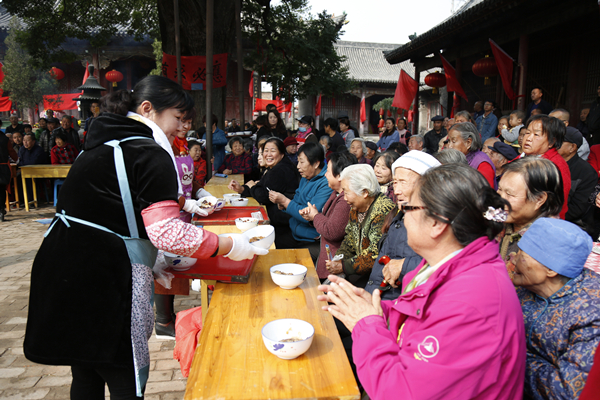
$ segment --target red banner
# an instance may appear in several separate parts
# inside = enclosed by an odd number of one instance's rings
[[[206,90],[206,56],[181,56],[182,82],[182,87],[187,90],[191,90],[194,83],[194,89],[201,90]],[[222,54],[215,54],[213,57],[213,88],[226,87],[227,53]],[[171,79],[177,82],[177,65],[176,56],[167,54],[163,52],[162,71],[162,75]]]
[[[261,99],[255,98],[255,107],[254,112],[265,111],[268,104],[273,104],[277,106],[277,111],[280,113],[287,112],[291,112],[292,107],[292,103],[285,103],[280,100],[275,100]]]
[[[514,101],[516,97],[512,87],[513,70],[513,66],[514,60],[491,39],[489,40],[499,73],[502,81],[503,87],[509,99]]]
[[[317,98],[315,110],[315,116],[317,117],[321,115],[321,95],[318,95]]]
[[[360,104],[360,122],[363,123],[366,121],[366,111],[365,98],[363,97]]]
[[[253,98],[254,96],[254,71],[252,71],[251,74],[249,86],[249,94],[250,98]]]
[[[0,112],[7,112],[11,110],[12,108],[12,102],[9,97],[0,97]]]
[[[447,84],[447,91],[454,92],[468,101],[468,99],[462,87],[458,81],[456,77],[456,71],[446,59],[440,54],[440,56],[443,66]]]
[[[408,110],[413,102],[417,93],[419,85],[417,81],[411,77],[402,69],[399,78],[395,92],[394,98],[391,106],[398,108]]]
[[[43,98],[44,109],[46,110],[50,109],[56,111],[73,110],[77,110],[77,102],[76,98],[80,97],[81,92],[76,93],[66,94],[44,95]]]

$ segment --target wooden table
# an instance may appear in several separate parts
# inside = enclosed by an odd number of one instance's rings
[[[19,195],[18,188],[17,171],[17,167],[16,163],[11,163],[10,165],[11,173],[14,189],[15,200],[14,204],[17,209],[19,208]],[[10,212],[10,207],[11,203],[8,196],[8,192],[7,194],[6,199],[6,213]],[[7,184],[7,189],[10,184],[10,182],[8,186]]]
[[[259,256],[248,284],[231,284],[217,283],[208,313],[194,357],[184,399],[188,400],[195,399],[359,399],[360,395],[333,319],[329,313],[320,309],[326,303],[317,301],[319,281],[308,250],[304,249],[272,250],[267,256]],[[305,320],[315,327],[315,336],[311,347],[306,353],[294,360],[281,360],[265,349],[260,330],[266,323],[279,318],[295,318]],[[271,281],[269,269],[273,265],[288,262],[298,263],[309,267],[305,282],[294,290],[282,290]]]
[[[218,198],[222,198],[224,194],[229,193],[234,193],[228,186],[231,180],[235,180],[241,184],[245,183],[244,182],[244,174],[233,174],[225,178],[213,176],[209,181],[204,188],[214,196]],[[258,206],[260,205],[255,199],[250,197],[249,199],[248,206]]]
[[[35,208],[38,206],[37,198],[37,194],[35,182],[35,178],[66,178],[71,166],[72,165],[39,165],[21,166],[20,168],[23,186],[24,201],[26,210],[29,212],[29,204],[26,183],[26,178],[32,178],[32,184]]]

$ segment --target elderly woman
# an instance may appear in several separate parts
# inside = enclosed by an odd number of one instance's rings
[[[79,153],[79,152],[75,146],[67,141],[67,137],[64,132],[58,131],[54,136],[56,145],[51,149],[51,164],[73,164]],[[19,134],[21,132],[14,132]]]
[[[396,127],[395,122],[393,118],[386,118],[385,123],[385,130],[382,132],[380,140],[377,143],[377,145],[381,151],[386,151],[391,144],[400,141],[399,133]]]
[[[338,276],[329,276],[333,284],[318,286],[319,290],[328,293],[317,298],[334,304],[323,307],[352,331],[354,360],[361,383],[371,399],[380,400],[402,397],[413,399],[521,399],[525,373],[525,333],[519,300],[498,253],[498,245],[494,238],[503,228],[506,203],[475,170],[465,165],[453,164],[432,168],[421,177],[410,197],[409,203],[402,205],[409,246],[425,260],[404,278],[402,295],[394,301],[382,301],[378,289],[371,295]]]
[[[222,165],[219,167],[218,172],[226,174],[250,174],[252,171],[252,156],[248,154],[244,151],[244,144],[242,138],[238,137],[234,137],[229,141],[229,145],[232,151],[231,154],[227,155]]]
[[[462,110],[464,111],[461,111],[457,112],[455,118],[454,117],[455,122],[452,126],[455,124],[462,123],[471,122],[469,123],[475,124],[475,122],[473,119],[471,114],[467,111]]]
[[[442,164],[446,164],[457,163],[469,165],[466,156],[461,152],[455,149],[448,149],[444,149],[435,154],[435,158]]]
[[[541,217],[553,217],[558,215],[564,203],[561,178],[558,170],[554,164],[548,160],[533,157],[517,160],[505,165],[503,175],[499,183],[498,193],[510,204],[510,210],[507,217],[504,235],[501,240],[500,253],[510,273],[514,268],[514,257],[518,251],[517,244],[520,239],[535,220]]]
[[[353,138],[351,144],[350,148],[349,150],[351,154],[355,155],[357,159],[359,164],[365,164],[372,165],[372,161],[366,157],[367,151],[365,140],[361,138]]]
[[[577,399],[581,393],[593,363],[595,353],[600,341],[600,313],[600,298],[597,291],[600,286],[600,275],[583,267],[593,247],[592,239],[576,225],[559,219],[541,218],[534,222],[519,242],[519,250],[513,282],[518,288],[517,293],[521,302],[527,337],[527,357],[524,393],[528,399]]]
[[[285,228],[289,229],[289,223],[290,215],[278,207],[278,204],[274,203],[270,200],[269,193],[272,190],[290,197],[294,194],[299,184],[299,177],[296,168],[286,155],[286,151],[282,140],[278,138],[270,138],[264,142],[262,149],[262,157],[267,170],[259,181],[250,181],[241,186],[237,181],[232,180],[229,185],[229,189],[241,194],[244,197],[252,197],[266,207],[270,222],[276,229]]]
[[[378,245],[379,253],[378,258],[375,262],[367,285],[364,289],[372,294],[376,288],[382,290],[382,299],[391,300],[401,295],[402,286],[401,281],[407,273],[415,269],[422,259],[407,243],[407,232],[403,221],[405,213],[400,211],[402,204],[408,201],[421,175],[431,168],[441,165],[434,157],[426,153],[418,151],[412,151],[405,154],[395,161],[392,166],[394,173],[394,189],[397,205],[386,217],[382,231],[382,237]],[[390,261],[386,263],[381,259],[382,255],[389,257]]]
[[[448,142],[448,148],[455,149],[465,154],[469,165],[479,171],[485,178],[492,188],[497,189],[495,168],[493,163],[487,155],[481,151],[482,147],[481,137],[474,124],[467,122],[455,124],[450,130],[447,138]]]
[[[326,267],[326,261],[331,259],[340,246],[345,236],[345,229],[348,223],[349,214],[351,207],[344,199],[343,190],[342,192],[340,174],[347,167],[357,163],[356,157],[350,153],[344,152],[332,153],[332,155],[327,165],[327,171],[325,175],[329,186],[332,190],[332,193],[320,212],[315,205],[309,202],[307,207],[301,210],[300,213],[305,220],[311,222],[321,237],[319,258],[316,264],[317,274],[322,281],[326,279],[329,273]],[[325,250],[327,245],[330,251]]]
[[[378,182],[379,183],[381,192],[393,201],[395,201],[392,180],[393,182],[393,173],[391,168],[393,163],[401,156],[394,151],[386,151],[388,152],[379,153],[373,161],[373,169]]]
[[[297,169],[302,178],[298,188],[293,196],[287,196],[272,189],[269,193],[269,200],[283,210],[290,216],[289,227],[276,227],[276,237],[275,241],[277,249],[308,248],[314,263],[318,260],[320,245],[319,234],[314,226],[304,219],[300,211],[305,208],[307,204],[314,204],[317,210],[321,210],[332,192],[325,174],[327,170],[324,160],[324,154],[321,146],[314,142],[307,142],[299,149]]]
[[[333,274],[339,274],[344,273],[350,281],[354,282],[361,287],[365,286],[378,253],[377,246],[381,238],[383,224],[385,217],[394,207],[393,202],[381,192],[377,179],[371,167],[364,164],[348,166],[341,172],[341,188],[344,193],[344,198],[351,208],[348,224],[345,229],[346,235],[336,255],[343,255],[343,261],[326,261],[326,269]]]
[[[526,123],[527,127],[522,142],[522,149],[525,156],[540,156],[553,162],[559,170],[562,177],[564,196],[564,202],[560,214],[560,218],[564,219],[568,210],[568,197],[571,187],[571,176],[569,167],[557,150],[561,148],[566,132],[566,128],[563,122],[556,118],[543,115],[538,115],[530,118]]]

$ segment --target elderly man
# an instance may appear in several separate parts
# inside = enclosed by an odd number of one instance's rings
[[[494,142],[492,146],[486,146],[489,152],[488,154],[493,163],[495,168],[496,178],[496,182],[499,183],[502,176],[504,172],[503,170],[505,165],[511,161],[518,157],[518,155],[514,148],[511,146],[498,140],[499,141]]]
[[[489,138],[483,142],[483,146],[482,151],[488,155],[491,159],[491,149],[494,144],[495,143],[500,141],[501,140],[496,137],[491,137],[493,138]]]
[[[408,145],[409,151],[414,150],[420,151],[424,151],[423,146],[424,148],[424,140],[422,136],[418,135],[414,135],[410,137]]]
[[[23,148],[22,146],[18,153],[19,159],[18,166],[34,165],[47,163],[48,160],[41,147],[36,144],[35,135],[32,133],[24,136],[23,143]]]
[[[526,398],[539,399],[577,399],[582,390],[593,362],[596,349],[600,341],[600,312],[600,298],[597,291],[600,286],[600,275],[583,267],[593,247],[592,239],[577,226],[569,222],[551,218],[540,218],[533,223],[518,243],[519,251],[516,257],[515,273],[512,277],[521,303],[525,325],[527,349],[526,375],[524,392]]]
[[[16,131],[12,133],[12,136],[13,148],[17,155],[20,149],[23,145],[23,140],[24,136],[23,133],[19,132],[20,131]]]
[[[402,280],[405,274],[415,269],[423,258],[416,254],[407,243],[407,232],[403,221],[404,213],[400,212],[387,218],[391,220],[378,245],[379,251],[378,256],[374,264],[365,290],[372,294],[375,289],[382,289],[382,300],[394,300],[402,294]],[[431,168],[441,165],[434,157],[421,151],[413,150],[403,155],[394,162],[391,169],[394,175],[394,192],[398,205],[408,201],[421,175]],[[387,263],[380,258],[387,255],[391,260]]]
[[[474,104],[473,109],[474,111],[472,115],[473,120],[477,120],[479,116],[483,115],[484,111],[483,110],[483,102],[481,101],[476,101]]]
[[[562,121],[567,128],[569,125],[570,114],[567,110],[558,108],[553,110],[548,116],[554,117]],[[582,160],[588,160],[590,153],[590,147],[582,132],[578,129],[581,132],[583,141],[581,145],[578,148],[577,153]]]
[[[379,153],[378,150],[377,144],[369,140],[365,140],[365,145],[367,148],[367,152],[365,156],[368,159],[372,161],[376,156]]]
[[[76,130],[71,127],[72,123],[72,118],[68,115],[64,115],[60,122],[60,127],[55,129],[53,132],[53,137],[57,132],[61,132],[65,134],[67,138],[67,142],[73,144],[78,151],[81,151],[82,147],[80,138],[79,134]]]
[[[443,126],[444,117],[437,115],[430,120],[433,122],[433,129],[427,132],[424,136],[424,149],[427,153],[432,154],[436,153],[439,147],[439,143],[441,139],[447,136],[448,132]]]
[[[41,131],[39,135],[39,144],[42,148],[44,152],[49,158],[51,150],[55,144],[55,140],[53,135],[53,131],[59,127],[60,121],[56,118],[52,117],[47,119],[46,128]]]
[[[587,127],[587,119],[590,109],[588,106],[587,108],[585,108],[581,109],[580,116],[580,121],[578,122],[577,129],[583,134],[585,139],[588,140],[590,139],[589,133],[589,129]]]
[[[568,212],[566,213],[565,220],[575,223],[585,229],[588,233],[592,234],[593,216],[593,208],[588,200],[594,189],[598,179],[597,174],[593,167],[588,163],[580,158],[578,154],[578,149],[584,140],[582,134],[576,129],[572,127],[567,127],[564,140],[558,152],[567,163],[571,174],[571,188],[568,198]]]
[[[543,114],[548,115],[553,109],[551,105],[546,101],[542,99],[543,93],[541,88],[534,88],[531,93],[531,97],[532,103],[529,104],[526,115],[525,120],[526,122],[532,114],[532,110],[538,109],[542,115]]]
[[[18,117],[15,115],[13,115],[9,117],[10,124],[6,129],[5,127],[5,132],[7,136],[15,132],[19,132],[23,134],[24,133],[24,129],[23,125],[18,123]]]
[[[494,101],[486,100],[484,104],[484,113],[476,119],[476,125],[478,130],[481,135],[482,142],[491,137],[495,136],[498,124],[498,118],[493,113],[495,106]]]

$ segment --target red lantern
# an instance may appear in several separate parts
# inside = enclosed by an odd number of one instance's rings
[[[488,86],[491,82],[490,77],[498,75],[498,69],[494,58],[486,55],[485,58],[480,59],[473,65],[472,70],[475,75],[479,77],[484,77],[484,84]]]
[[[379,113],[380,117],[383,117],[384,113],[384,109],[382,108],[380,108]]]
[[[112,82],[112,86],[115,87],[117,86],[117,82],[121,82],[123,79],[123,74],[120,72],[113,69],[114,70],[107,72],[105,75],[105,79],[106,77],[107,81]]]
[[[65,76],[65,74],[61,69],[54,67],[53,66],[49,72],[52,77],[57,80],[60,80],[64,78]]]
[[[378,128],[383,128],[385,124],[385,121],[382,119],[380,119],[378,124]]]
[[[392,111],[390,110],[387,111],[387,116],[390,117],[392,116]]]
[[[446,79],[445,75],[439,72],[435,72],[427,75],[424,80],[425,84],[433,88],[432,94],[437,94],[438,92],[438,88],[440,87],[444,87],[446,84]]]

